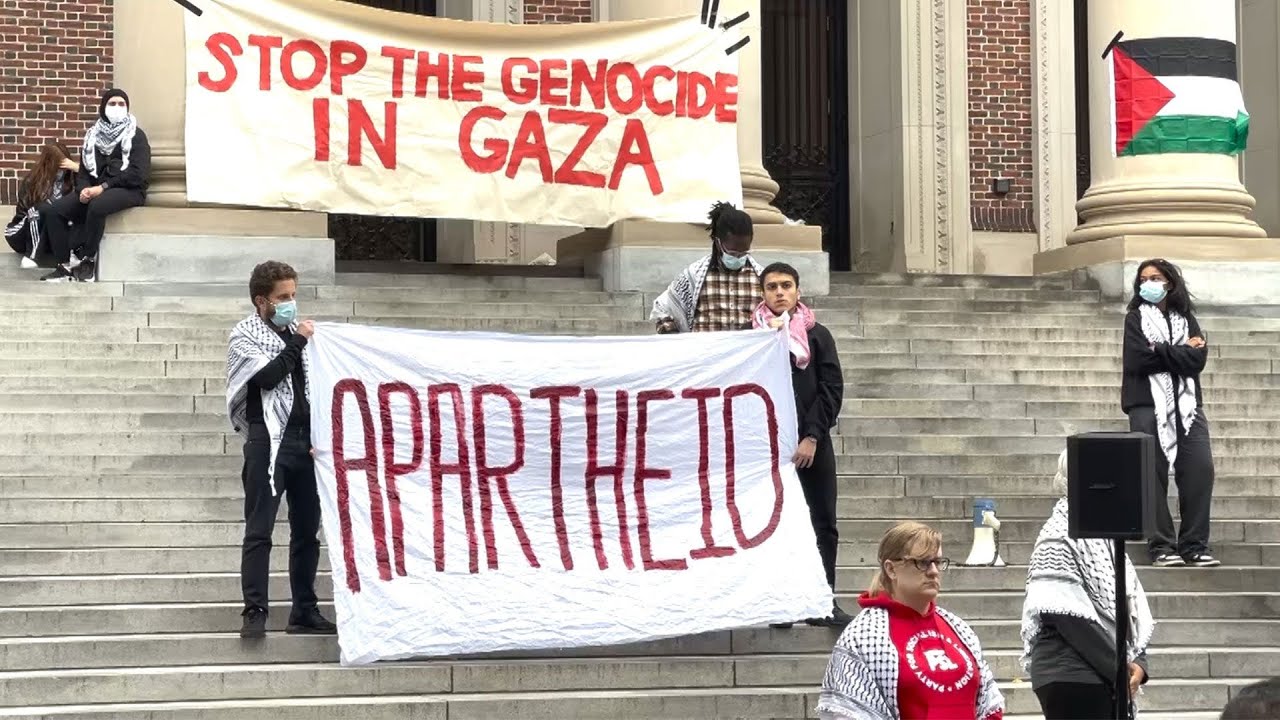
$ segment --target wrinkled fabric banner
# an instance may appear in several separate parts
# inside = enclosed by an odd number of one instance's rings
[[[342,663],[351,664],[415,657],[626,643],[827,615],[832,601],[791,457],[796,445],[796,418],[786,336],[768,331],[641,337],[570,338],[434,332],[322,324],[307,349],[311,370],[313,436],[325,535],[331,559]]]
[[[186,192],[191,201],[399,217],[431,217],[602,228],[625,219],[702,223],[713,201],[743,201],[737,140],[738,54],[725,52],[740,40],[748,23],[728,29],[706,27],[695,17],[563,25],[511,25],[425,17],[330,0],[202,0],[203,15],[185,13],[185,112]]]

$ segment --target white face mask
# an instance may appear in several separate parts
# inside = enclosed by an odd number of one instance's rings
[[[106,106],[105,115],[108,120],[113,123],[117,123],[122,121],[128,116],[128,107],[117,105]]]

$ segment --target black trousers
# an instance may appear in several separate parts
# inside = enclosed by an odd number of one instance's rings
[[[1050,683],[1035,691],[1046,720],[1107,720],[1114,717],[1114,700],[1111,686],[1102,684],[1064,683]]]
[[[50,207],[50,203],[46,202],[38,205],[37,208],[40,213],[34,222],[38,224],[33,234],[33,221],[29,219],[17,233],[6,237],[7,242],[13,251],[21,255],[35,259],[50,254],[47,232],[47,213]],[[41,246],[37,248],[33,247],[36,236],[42,238]]]
[[[268,609],[269,564],[272,545],[272,534],[282,494],[287,498],[290,533],[289,573],[294,616],[317,607],[315,583],[320,551],[318,535],[320,524],[320,507],[308,431],[286,430],[277,454],[275,482],[282,492],[274,496],[268,474],[270,444],[264,427],[253,427],[245,444],[242,477],[245,493],[244,509],[246,526],[243,544],[241,574],[245,611],[254,608]]]
[[[139,191],[121,188],[110,188],[86,204],[80,202],[78,191],[54,201],[49,209],[47,227],[48,239],[55,258],[59,263],[69,262],[72,251],[77,251],[81,258],[96,258],[104,232],[107,217],[128,208],[142,205],[145,201],[145,195]]]
[[[839,539],[836,514],[837,494],[836,462],[831,438],[827,438],[819,442],[815,452],[813,466],[797,469],[804,496],[809,509],[811,521],[826,574],[828,583],[834,591],[836,560]]]
[[[1176,541],[1173,520],[1164,499],[1168,490],[1168,461],[1158,447],[1156,453],[1157,477],[1161,500],[1156,503],[1156,533],[1148,542],[1151,557],[1173,552],[1184,557],[1209,551],[1211,505],[1215,474],[1208,421],[1202,410],[1197,410],[1196,418],[1189,432],[1178,436],[1178,448],[1174,468],[1181,522]],[[1134,407],[1129,412],[1130,430],[1149,434],[1158,438],[1155,411],[1150,407]]]

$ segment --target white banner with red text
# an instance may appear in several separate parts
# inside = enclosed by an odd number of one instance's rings
[[[415,657],[627,643],[828,615],[832,602],[792,458],[796,445],[796,415],[785,334],[764,331],[649,337],[544,337],[417,331],[322,323],[308,347],[316,469],[332,569],[342,663],[351,664]]]
[[[732,50],[742,28],[708,28],[696,17],[567,25],[509,25],[433,18],[326,0],[202,0],[203,15],[186,14],[186,192],[190,201],[370,215],[451,218],[603,228],[623,218],[702,223],[712,202],[726,200],[741,206],[742,193],[737,148],[738,60]]]

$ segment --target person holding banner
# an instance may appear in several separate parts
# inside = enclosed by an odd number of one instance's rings
[[[951,562],[942,555],[941,535],[937,530],[917,522],[903,522],[885,532],[878,549],[879,566],[869,590],[858,600],[863,609],[841,635],[830,658],[817,708],[821,720],[894,720],[903,719],[1002,720],[1006,704],[973,630],[963,620],[936,605],[943,574]]]
[[[650,317],[660,334],[687,332],[711,332],[750,329],[752,325],[752,314],[759,301],[759,279],[761,268],[750,254],[753,232],[752,220],[745,212],[726,202],[717,202],[711,209],[709,215],[712,244],[710,254],[689,265],[654,302]]]
[[[763,298],[753,313],[753,327],[778,329],[788,333],[790,340],[793,388],[799,425],[799,444],[793,460],[801,483],[828,583],[835,592],[836,560],[839,539],[836,514],[837,488],[836,462],[830,430],[836,423],[843,402],[844,380],[834,339],[828,330],[816,321],[813,311],[800,301],[800,280],[798,271],[789,264],[778,262],[765,267],[761,275]],[[806,623],[815,626],[845,627],[852,618],[835,601],[830,618],[810,618]],[[787,628],[791,623],[780,623],[772,627]]]
[[[151,170],[151,150],[147,137],[130,111],[128,95],[121,89],[110,89],[102,95],[97,122],[89,129],[84,140],[73,192],[53,202],[49,209],[48,235],[51,249],[58,264],[52,272],[40,279],[46,281],[65,281],[92,282],[96,280],[96,260],[108,216],[144,203]]]
[[[311,321],[297,322],[297,273],[285,263],[267,261],[255,267],[250,280],[250,296],[256,310],[232,330],[229,343],[226,386],[228,414],[234,429],[245,438],[242,477],[245,493],[245,533],[242,550],[241,576],[244,605],[241,638],[264,638],[268,613],[269,564],[274,524],[282,493],[288,493],[290,534],[289,571],[293,606],[286,631],[298,634],[335,634],[336,626],[319,612],[315,584],[319,555],[320,506],[311,445],[310,394],[305,347],[315,331]]]

